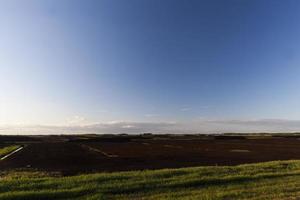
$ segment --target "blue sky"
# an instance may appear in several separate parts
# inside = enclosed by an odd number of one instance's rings
[[[25,1],[1,0],[0,8],[0,124],[12,126],[17,124],[65,126],[71,124],[81,125],[103,123],[114,124],[120,121],[122,126],[129,128],[134,125],[124,125],[125,121],[129,123],[186,123],[213,120],[232,122],[234,120],[253,121],[270,119],[300,121],[300,93],[298,88],[300,71],[300,25],[300,2],[296,0],[209,0],[205,1],[193,0],[188,1],[164,0],[84,0],[29,0]],[[201,127],[193,126],[193,130],[201,132]]]

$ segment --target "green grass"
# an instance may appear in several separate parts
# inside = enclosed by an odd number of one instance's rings
[[[19,148],[21,146],[19,145],[12,145],[8,146],[0,148],[0,157],[2,157]]]
[[[33,200],[40,199],[72,199],[76,200],[123,199],[173,199],[194,200],[243,199],[268,199],[273,200],[280,199],[299,199],[300,195],[300,161],[280,161],[227,167],[199,167],[176,169],[155,170],[113,173],[104,173],[74,176],[68,177],[48,177],[44,174],[15,172],[4,176],[0,182],[0,200],[20,199],[24,200],[28,199]]]

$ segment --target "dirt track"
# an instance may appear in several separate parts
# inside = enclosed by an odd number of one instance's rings
[[[47,171],[58,171],[64,174],[74,174],[84,172],[117,171],[147,169],[170,168],[207,165],[231,165],[276,160],[300,159],[300,140],[297,138],[283,138],[241,139],[229,138],[209,139],[141,139],[137,138],[128,140],[103,140],[99,139],[77,140],[50,140],[45,140],[30,142],[26,142],[27,147],[4,160],[0,161],[0,170],[5,170],[21,168],[29,168]]]

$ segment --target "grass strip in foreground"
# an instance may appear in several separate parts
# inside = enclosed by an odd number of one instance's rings
[[[50,177],[42,173],[42,176],[31,176],[26,172],[19,172],[17,177],[13,173],[5,175],[0,183],[0,200],[20,199],[24,200],[28,199],[32,200],[37,199],[75,199],[79,200],[108,199],[122,199],[126,200],[137,199],[165,199],[169,200],[178,199],[200,200],[237,199],[279,199],[296,199],[300,197],[300,161],[277,161],[271,162],[223,167],[198,167],[175,169],[152,170],[125,172],[90,174],[66,177]]]

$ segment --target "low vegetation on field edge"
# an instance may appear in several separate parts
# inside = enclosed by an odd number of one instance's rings
[[[20,145],[9,145],[11,146],[7,146],[0,148],[0,158],[12,152],[21,147]]]

